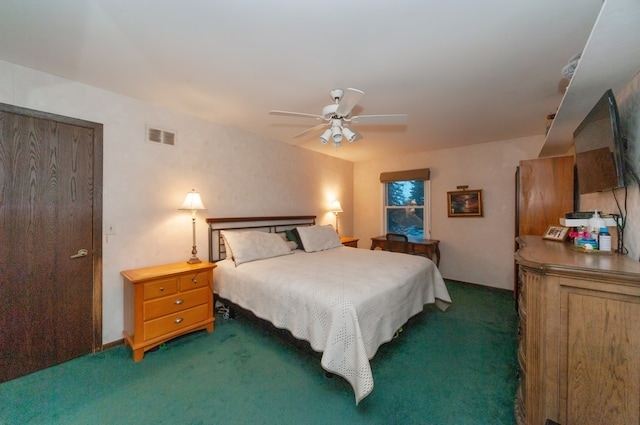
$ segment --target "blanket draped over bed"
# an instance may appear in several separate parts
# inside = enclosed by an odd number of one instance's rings
[[[344,377],[354,389],[356,405],[373,390],[373,376],[369,362],[382,344],[391,340],[398,329],[412,316],[422,311],[425,304],[434,303],[443,311],[448,307],[451,301],[443,279],[434,263],[424,257],[387,252],[340,247],[324,251],[309,253],[298,250],[293,254],[241,264],[237,268],[230,258],[219,262],[215,272],[215,290],[222,297],[252,312],[258,317],[267,320],[277,327],[289,330],[295,338],[308,341],[313,349],[322,353],[321,364],[325,370]]]

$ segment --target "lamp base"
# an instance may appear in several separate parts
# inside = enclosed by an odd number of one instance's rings
[[[197,249],[195,243],[195,230],[194,232],[194,244],[192,247],[192,253],[191,251],[192,257],[186,262],[189,264],[195,264],[203,262],[197,257]]]

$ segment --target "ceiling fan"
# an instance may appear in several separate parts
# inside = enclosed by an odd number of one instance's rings
[[[321,129],[326,127],[319,139],[323,144],[327,144],[331,140],[335,147],[340,147],[344,137],[350,144],[359,137],[362,138],[358,133],[351,128],[350,123],[400,124],[406,122],[407,114],[373,115],[350,116],[352,111],[365,92],[352,88],[347,88],[346,90],[338,89],[334,89],[329,92],[334,103],[326,106],[322,109],[322,115],[276,110],[269,111],[269,115],[276,115],[305,117],[312,118],[323,121],[322,123],[296,134],[291,137],[296,138]]]

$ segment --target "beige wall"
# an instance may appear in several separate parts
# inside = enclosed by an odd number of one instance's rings
[[[104,179],[103,218],[105,226],[113,226],[117,234],[103,238],[103,342],[107,343],[120,339],[123,326],[123,302],[121,270],[189,259],[191,249],[191,214],[178,210],[187,192],[194,188],[199,191],[208,210],[197,215],[197,245],[200,259],[208,259],[208,236],[205,217],[256,216],[310,214],[317,215],[319,224],[335,223],[335,216],[326,212],[333,197],[340,199],[345,212],[340,215],[340,229],[343,234],[353,233],[353,163],[289,145],[237,129],[172,112],[168,109],[12,64],[0,61],[0,102],[96,122],[104,123]],[[153,144],[145,141],[145,124],[176,130],[179,138],[175,147]]]
[[[197,216],[199,257],[208,258],[206,217],[268,215],[316,214],[320,224],[334,223],[335,217],[326,211],[332,198],[340,199],[344,212],[340,216],[340,234],[360,237],[359,247],[368,249],[371,237],[382,233],[382,189],[379,179],[380,172],[429,167],[431,172],[432,237],[441,241],[441,271],[446,278],[512,290],[515,213],[515,170],[520,160],[534,158],[543,144],[543,135],[457,148],[426,152],[355,164],[285,144],[237,129],[172,112],[168,109],[12,64],[0,61],[0,102],[103,123],[104,127],[104,185],[103,216],[105,226],[113,226],[117,234],[103,239],[103,341],[107,343],[120,339],[123,321],[121,270],[155,264],[185,260],[190,257],[191,241],[190,214],[177,210],[187,192],[193,188],[200,191],[208,209]],[[484,218],[447,218],[446,193],[460,185],[468,185],[470,189],[483,189]],[[639,82],[638,77],[620,97],[621,112],[632,117],[636,129],[630,141],[636,163],[640,153],[637,102]],[[638,189],[636,185],[630,189],[627,243],[634,259],[639,255]],[[160,146],[143,141],[146,123],[177,131],[178,138],[176,147]],[[612,211],[610,194],[601,194],[585,200],[582,209],[595,208]]]
[[[456,148],[418,153],[374,161],[357,163],[354,170],[355,234],[361,239],[360,246],[368,249],[370,238],[383,233],[383,217],[382,212],[383,192],[379,177],[381,172],[423,168],[431,168],[431,218],[432,238],[440,240],[442,259],[440,266],[441,272],[446,278],[512,290],[515,275],[513,262],[515,217],[515,172],[520,160],[535,157],[542,146],[543,135]],[[468,185],[470,189],[483,189],[483,217],[451,218],[447,216],[447,191],[454,191],[458,185]]]
[[[520,160],[536,158],[544,142],[543,135],[465,147],[418,153],[355,164],[354,173],[355,235],[361,239],[359,247],[368,248],[370,237],[384,233],[382,211],[383,193],[379,178],[381,172],[431,167],[432,238],[440,240],[442,256],[440,270],[446,278],[512,290],[514,279],[513,259],[515,216],[515,170]],[[640,73],[616,95],[623,132],[628,141],[630,162],[640,176]],[[623,189],[615,191],[620,207],[626,206],[627,221],[624,238],[629,258],[640,258],[640,189],[634,181],[628,180],[627,200]],[[484,218],[447,218],[446,192],[456,190],[457,185],[468,185],[470,189],[483,189]],[[614,195],[610,192],[583,195],[580,200],[580,211],[597,210],[608,213],[619,212]]]

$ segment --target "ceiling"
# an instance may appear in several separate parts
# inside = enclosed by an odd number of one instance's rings
[[[567,82],[562,76],[562,67],[584,47],[602,4],[602,0],[547,0],[525,1],[501,0],[404,0],[245,1],[192,0],[170,1],[144,0],[0,0],[0,59],[118,93],[168,106],[173,109],[354,162],[389,156],[543,134],[547,115],[557,109]],[[320,115],[323,106],[331,103],[330,89],[353,87],[366,92],[353,112],[366,115],[407,113],[406,125],[353,124],[363,138],[337,148],[319,143],[320,131],[295,139],[290,137],[319,123],[311,118],[272,116],[267,113],[274,108]]]

